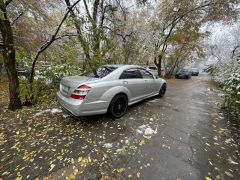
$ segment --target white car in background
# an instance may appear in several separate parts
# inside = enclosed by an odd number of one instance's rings
[[[145,66],[145,69],[151,72],[154,76],[158,76],[158,70],[156,66]]]

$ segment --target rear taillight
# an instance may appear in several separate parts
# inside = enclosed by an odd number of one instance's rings
[[[75,90],[74,91],[71,95],[70,97],[74,99],[78,99],[81,100],[85,99],[86,96],[89,91],[90,91],[91,87],[90,87],[86,85],[82,85],[80,86]]]

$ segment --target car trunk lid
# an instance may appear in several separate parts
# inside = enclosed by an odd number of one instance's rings
[[[89,77],[85,76],[68,76],[70,77],[65,77],[61,80],[60,85],[60,90],[61,94],[65,96],[66,97],[70,97],[74,90],[79,87],[79,86],[84,84],[87,83],[98,80],[98,78]]]

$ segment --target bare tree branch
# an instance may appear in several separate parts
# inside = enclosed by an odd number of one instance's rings
[[[33,62],[31,70],[31,74],[29,80],[30,84],[31,83],[33,82],[35,67],[36,62],[38,59],[41,53],[45,51],[56,39],[56,37],[60,30],[63,24],[67,18],[69,14],[72,10],[81,0],[77,0],[72,6],[68,7],[68,11],[65,14],[62,20],[58,26],[54,34],[55,35],[52,35],[51,39],[42,45],[39,49],[34,59],[33,58]]]
[[[122,12],[123,18],[124,16],[124,21],[127,21],[127,11],[125,7],[123,7],[120,0],[116,0],[117,5],[119,6]]]
[[[106,5],[103,10],[100,22],[100,27],[103,27],[103,25],[105,18],[105,14],[107,10],[108,7],[111,7],[111,5]]]
[[[86,0],[83,0],[84,4],[87,14],[88,17],[91,21],[92,18],[89,11],[88,6],[86,2]]]
[[[0,50],[4,50],[5,48],[4,44],[1,42],[0,43]]]
[[[6,8],[13,0],[6,0],[5,3]]]
[[[77,37],[83,35],[81,34],[77,34],[79,33],[75,34],[64,34],[55,38],[55,40],[59,40],[65,37],[75,37],[76,36]]]
[[[24,15],[25,12],[22,12],[16,17],[15,18],[11,23],[11,25],[14,25],[15,22],[18,21],[19,18]]]
[[[127,38],[127,37],[131,37],[131,36],[134,32],[132,30],[131,32],[127,34],[122,34],[118,33],[116,34],[122,38],[125,43]]]
[[[94,2],[93,9],[93,13],[92,18],[94,22],[95,20],[95,25],[97,23],[97,19],[98,9],[99,3],[100,1],[99,0],[95,0]]]
[[[233,59],[238,48],[240,48],[240,45],[236,45],[238,46],[235,46],[232,52],[232,57]]]

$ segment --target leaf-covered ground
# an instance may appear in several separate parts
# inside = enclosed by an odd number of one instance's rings
[[[24,179],[28,178],[31,179],[38,177],[60,177],[76,177],[82,174],[85,176],[109,176],[117,178],[126,178],[123,174],[128,171],[127,177],[136,177],[140,176],[140,172],[133,170],[128,166],[128,162],[133,158],[136,153],[140,153],[141,147],[157,133],[157,129],[159,125],[156,120],[161,118],[150,113],[142,114],[142,106],[135,107],[129,110],[130,112],[123,118],[117,120],[113,120],[105,116],[100,116],[84,118],[75,118],[70,116],[61,110],[57,103],[53,102],[47,102],[33,108],[29,107],[25,107],[17,112],[6,111],[0,115],[0,133],[1,142],[0,146],[1,166],[1,171],[2,177],[11,179],[16,177]],[[92,174],[84,170],[90,166],[95,166],[96,171]],[[150,160],[141,163],[141,168],[146,168],[150,166]],[[62,167],[63,169],[58,172]]]
[[[157,179],[193,179],[239,179],[239,164],[240,157],[239,150],[240,144],[239,139],[240,127],[229,119],[221,110],[219,105],[222,99],[221,94],[205,81],[198,79],[188,81],[174,80],[168,80],[168,90],[165,98],[154,98],[130,107],[126,115],[120,119],[114,120],[104,115],[79,118],[73,117],[61,109],[56,100],[47,100],[33,107],[26,107],[15,112],[8,111],[4,103],[0,110],[0,176],[4,179],[101,179],[125,179],[129,178],[136,179]]]
[[[1,75],[0,80],[0,108],[2,108],[7,105],[8,101],[9,101],[8,96],[9,96],[8,93],[8,82],[7,77],[2,77]]]

